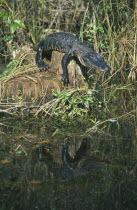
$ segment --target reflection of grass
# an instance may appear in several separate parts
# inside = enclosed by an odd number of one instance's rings
[[[12,127],[8,127],[8,133],[6,133],[5,138],[0,137],[0,141],[3,142],[0,147],[1,151],[5,151],[5,156],[11,155],[14,160],[13,164],[3,172],[8,176],[9,173],[17,179],[22,181],[19,183],[14,180],[14,190],[12,185],[7,185],[6,178],[1,186],[1,195],[3,196],[5,192],[3,186],[7,186],[9,187],[8,195],[13,195],[9,198],[14,199],[13,206],[16,201],[14,198],[16,191],[20,193],[20,200],[24,198],[26,206],[31,205],[33,206],[33,202],[31,203],[27,200],[28,194],[33,198],[35,194],[39,198],[36,202],[44,204],[46,198],[52,201],[53,197],[58,196],[58,205],[65,207],[66,205],[71,208],[78,205],[79,205],[79,210],[81,206],[85,205],[93,209],[113,209],[111,210],[120,209],[135,209],[137,200],[136,198],[137,194],[136,159],[136,152],[135,125],[133,113],[129,113],[128,116],[124,115],[116,121],[114,119],[104,122],[104,133],[94,131],[84,135],[84,131],[83,134],[83,140],[88,140],[88,155],[90,155],[93,161],[97,160],[104,164],[100,172],[94,171],[87,175],[78,177],[60,182],[52,177],[52,183],[49,174],[48,176],[47,154],[44,149],[42,153],[42,146],[46,146],[44,138],[50,136],[49,143],[50,141],[50,148],[54,139],[59,142],[60,140],[64,141],[64,132],[62,136],[60,125],[52,119],[42,118],[44,119],[34,119],[30,118],[25,120],[23,119],[16,120],[11,118],[7,120]],[[82,135],[80,137],[78,134],[83,132],[83,126],[75,128],[75,134],[70,132],[69,139],[69,145],[75,141],[79,141]],[[22,156],[17,155],[17,149],[22,150],[23,147],[28,154],[27,157],[23,149]],[[60,135],[59,135],[53,131],[60,128]],[[43,140],[43,145],[36,144],[36,141],[41,141]],[[64,131],[68,135],[67,131],[68,127],[64,125]],[[41,131],[42,125],[45,134],[41,135]],[[56,192],[52,193],[55,188],[55,182],[56,184]],[[77,198],[73,200],[74,195],[77,195]],[[14,168],[15,174],[11,173]],[[42,192],[44,200],[40,195]],[[4,202],[8,200],[6,196]],[[4,152],[2,156],[4,161]],[[42,186],[38,184],[42,182]],[[42,155],[41,159],[38,158]],[[7,142],[6,138],[9,138]],[[65,198],[65,204],[63,202]]]

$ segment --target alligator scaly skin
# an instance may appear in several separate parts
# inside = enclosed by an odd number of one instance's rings
[[[85,43],[81,41],[75,36],[71,34],[67,33],[60,32],[58,33],[54,33],[49,35],[43,40],[39,43],[37,52],[36,57],[36,62],[38,66],[41,70],[46,70],[48,69],[48,65],[43,62],[42,59],[42,55],[48,51],[59,51],[65,53],[63,57],[61,62],[63,71],[62,78],[64,85],[68,85],[69,81],[68,75],[68,71],[67,67],[70,57],[73,56],[77,57],[81,64],[86,67],[83,73],[83,74],[86,78],[87,74],[87,68],[95,67],[103,71],[111,70],[110,69],[110,68],[106,63],[100,56],[100,55],[93,50]]]

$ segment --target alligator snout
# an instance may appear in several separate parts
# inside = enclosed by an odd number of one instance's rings
[[[100,71],[110,71],[111,69],[107,64],[104,68],[100,68]]]
[[[94,56],[91,57],[91,55],[88,55],[88,54],[81,57],[79,55],[79,59],[83,65],[89,68],[95,67],[96,68],[100,70],[101,71],[106,71],[110,70],[110,68],[104,60],[95,52],[94,51]]]
[[[106,66],[105,70],[108,71],[112,69],[108,66]]]

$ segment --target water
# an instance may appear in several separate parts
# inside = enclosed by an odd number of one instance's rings
[[[107,209],[136,209],[137,200],[136,157],[135,136],[133,136],[133,127],[130,121],[125,123],[122,122],[119,132],[114,124],[109,130],[110,136],[103,134],[94,134],[89,137],[71,136],[67,139],[69,149],[67,155],[67,167],[64,167],[62,160],[62,153],[63,145],[66,140],[62,134],[53,136],[53,130],[40,129],[41,125],[37,121],[32,125],[33,118],[32,121],[24,120],[14,122],[15,126],[1,126],[0,149],[0,210],[11,210],[9,209],[30,210],[37,209],[43,210],[47,209],[56,210],[71,209],[82,210],[91,209],[95,210],[102,209],[106,210]],[[12,120],[7,119],[7,122]]]

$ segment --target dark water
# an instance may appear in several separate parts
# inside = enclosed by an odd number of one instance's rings
[[[91,136],[91,138],[85,137],[75,139],[74,143],[70,137],[68,142],[67,167],[62,164],[63,137],[59,139],[52,136],[52,141],[47,141],[47,137],[45,133],[38,134],[31,128],[31,133],[27,126],[24,130],[20,129],[20,132],[13,129],[7,128],[1,129],[0,146],[0,210],[12,210],[16,209],[23,210],[31,210],[35,209],[42,210],[46,209],[50,210],[77,209],[75,210],[91,209],[95,210],[118,209],[136,209],[137,201],[137,176],[136,153],[136,148],[135,139],[133,134],[134,130],[132,126],[128,128],[128,133],[126,126],[130,124],[126,122],[127,124],[122,125],[120,131],[113,125],[109,131],[111,135],[108,137],[101,134]],[[77,141],[80,141],[79,146],[77,146]],[[121,136],[121,131],[123,132]],[[74,150],[72,155],[72,150]]]

